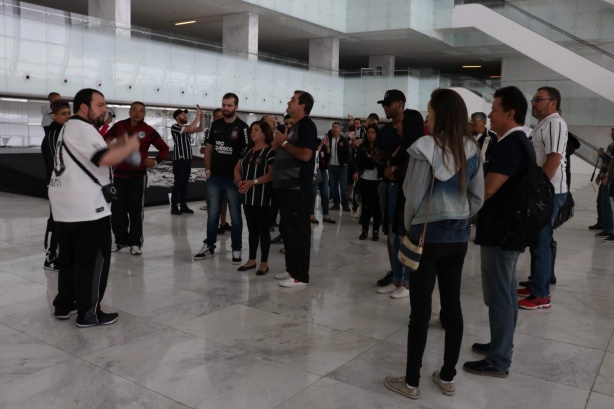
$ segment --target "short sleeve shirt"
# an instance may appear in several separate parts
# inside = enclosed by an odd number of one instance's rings
[[[312,153],[311,158],[307,161],[303,161],[294,157],[282,148],[277,151],[274,163],[273,187],[279,189],[311,189],[312,185],[315,165],[315,153],[318,143],[316,124],[310,118],[306,116],[293,125],[289,130],[288,137],[288,143],[298,147],[311,149]]]
[[[248,140],[248,135],[249,127],[245,122],[238,118],[233,123],[226,123],[223,118],[213,122],[211,126],[210,132],[206,143],[213,146],[211,157],[210,171],[212,176],[226,176],[233,177],[235,165],[243,156]]]
[[[174,144],[173,155],[173,160],[191,160],[192,158],[191,133],[184,132],[185,126],[180,125],[176,123],[172,125],[171,132]]]
[[[560,164],[551,180],[556,194],[568,192],[566,177],[566,151],[568,136],[568,131],[566,123],[558,113],[553,113],[540,121],[531,134],[532,143],[535,150],[537,163],[541,168],[544,164],[548,154],[557,153],[561,155],[561,159]]]
[[[252,180],[263,177],[268,171],[268,167],[273,164],[275,153],[269,146],[265,148],[257,151],[249,149],[246,153],[241,162],[241,170],[242,180]],[[271,202],[271,196],[272,182],[255,185],[243,195],[243,204],[253,206],[270,206]]]

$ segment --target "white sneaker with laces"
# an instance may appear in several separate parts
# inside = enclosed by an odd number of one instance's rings
[[[141,255],[142,253],[142,251],[140,247],[138,246],[131,246],[130,249],[130,254],[133,255]]]
[[[292,278],[293,277],[290,277],[286,279],[279,282],[279,286],[289,288],[305,286],[307,285],[307,283],[301,282]]]
[[[290,278],[290,274],[286,271],[282,272],[281,272],[274,275],[274,278],[278,280],[284,280]]]
[[[128,246],[123,245],[115,244],[114,244],[113,245],[111,249],[111,252],[118,252],[123,248]]]
[[[392,283],[391,283],[386,286],[382,287],[381,287],[377,289],[377,293],[382,294],[389,294],[396,290],[398,288]]]
[[[390,298],[399,299],[409,297],[409,290],[402,286],[397,288],[390,294]]]

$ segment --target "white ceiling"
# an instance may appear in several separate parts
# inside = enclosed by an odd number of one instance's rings
[[[211,5],[211,0],[204,4],[203,0],[132,0],[132,25],[194,38],[204,41],[222,44],[222,24],[224,15],[238,12],[253,11],[259,13],[259,51],[304,61],[308,61],[310,38],[336,36],[340,38],[340,68],[344,70],[357,70],[368,65],[368,55],[396,55],[396,68],[435,68],[447,73],[462,73],[462,65],[479,63],[483,66],[482,70],[471,72],[477,76],[496,75],[500,73],[500,58],[517,54],[508,47],[504,46],[458,49],[411,30],[402,30],[349,34],[344,34],[316,25],[295,19],[242,2],[227,1],[223,7]],[[30,0],[29,3],[56,9],[87,15],[88,0]],[[176,21],[197,20],[196,24],[181,26],[175,26]],[[284,28],[281,35],[279,28],[281,24]],[[481,58],[488,56],[486,61]]]

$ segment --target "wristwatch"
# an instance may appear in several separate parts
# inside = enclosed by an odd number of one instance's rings
[[[255,178],[254,181],[254,185],[258,185],[259,183],[257,178]]]
[[[283,147],[285,147],[286,144],[288,144],[288,140],[284,141],[281,145]]]

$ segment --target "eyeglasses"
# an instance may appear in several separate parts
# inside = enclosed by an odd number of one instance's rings
[[[530,100],[532,101],[530,102],[534,103],[538,103],[545,100],[548,101],[554,100],[550,98],[534,98]]]

